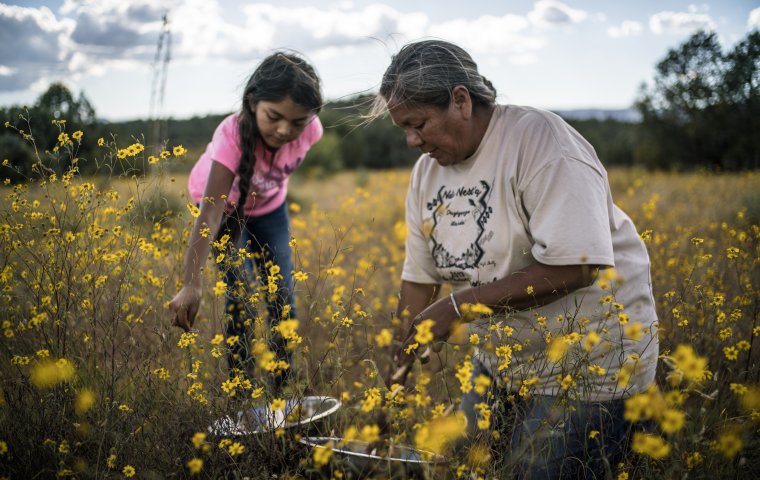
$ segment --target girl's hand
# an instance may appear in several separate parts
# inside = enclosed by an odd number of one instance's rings
[[[425,364],[429,358],[429,351],[428,347],[432,347],[434,351],[439,351],[441,346],[439,343],[447,340],[455,327],[460,323],[461,319],[458,313],[455,309],[450,296],[446,296],[439,299],[424,310],[418,315],[414,319],[401,346],[397,351],[394,360],[397,365],[404,365],[413,362],[415,358],[419,358]],[[418,332],[417,325],[428,319],[435,321],[429,331],[434,335],[430,345],[418,346],[416,350],[406,354],[406,349],[411,345],[418,342],[414,339]]]
[[[201,304],[202,290],[200,286],[184,286],[176,295],[169,304],[169,309],[174,315],[172,325],[182,328],[187,333],[193,325]]]

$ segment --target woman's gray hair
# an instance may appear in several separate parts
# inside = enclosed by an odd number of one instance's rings
[[[492,83],[479,73],[477,65],[469,54],[459,46],[442,40],[425,40],[405,45],[392,59],[384,74],[378,96],[373,107],[373,114],[385,113],[389,105],[430,106],[444,108],[451,103],[453,88],[459,85],[466,87],[475,106],[490,106],[496,102],[496,91]]]

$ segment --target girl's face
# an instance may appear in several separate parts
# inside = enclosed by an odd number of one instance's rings
[[[475,152],[479,143],[470,137],[469,123],[471,110],[469,104],[465,105],[455,97],[448,107],[442,108],[431,106],[414,106],[400,105],[390,106],[389,110],[393,123],[404,130],[408,147],[414,149],[418,149],[436,160],[439,165],[444,166],[452,165],[463,161]]]
[[[300,135],[308,124],[316,117],[315,113],[298,104],[294,103],[290,97],[286,97],[282,100],[275,102],[262,100],[251,104],[250,108],[254,114],[260,134],[266,145],[273,149],[277,149],[294,140]]]

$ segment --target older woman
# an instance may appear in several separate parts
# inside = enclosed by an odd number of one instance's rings
[[[472,354],[473,380],[491,386],[484,396],[466,387],[461,406],[469,420],[470,432],[476,434],[476,421],[487,419],[483,412],[500,406],[515,410],[515,422],[498,428],[511,428],[511,458],[522,478],[565,478],[609,476],[626,449],[631,426],[623,419],[625,397],[645,390],[653,381],[658,357],[658,341],[647,251],[630,218],[613,203],[605,170],[589,143],[558,116],[535,108],[496,104],[496,89],[480,73],[469,53],[448,42],[431,40],[408,44],[395,55],[383,78],[376,107],[389,113],[394,123],[403,130],[409,147],[422,151],[411,176],[406,205],[407,239],[397,315],[407,315],[412,321],[395,361],[410,364],[423,347],[415,348],[418,324],[430,318],[436,340],[446,340],[458,323],[471,321],[471,341],[479,345]],[[452,286],[452,294],[438,298],[443,284]]]

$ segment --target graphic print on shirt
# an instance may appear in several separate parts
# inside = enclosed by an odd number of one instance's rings
[[[486,224],[493,210],[488,204],[492,188],[486,181],[481,180],[478,184],[453,188],[442,186],[438,191],[436,197],[427,203],[426,207],[432,214],[433,226],[429,237],[433,244],[432,255],[438,270],[452,268],[462,270],[477,269],[485,252],[483,245]],[[463,280],[460,278],[447,278],[444,280]],[[449,274],[457,276],[455,272]]]
[[[272,189],[277,188],[294,172],[303,161],[304,156],[298,156],[295,161],[285,165],[280,169],[276,169],[270,166],[268,170],[260,169],[256,169],[251,179],[251,186],[253,190],[258,193],[263,193]]]

